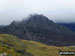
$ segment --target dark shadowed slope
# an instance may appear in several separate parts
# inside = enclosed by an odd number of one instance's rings
[[[57,23],[63,26],[65,26],[69,28],[71,30],[75,32],[75,23]]]
[[[50,45],[62,46],[63,45],[75,45],[75,33],[74,33],[67,28],[63,26],[57,24],[50,20],[46,17],[42,15],[31,15],[27,20],[23,20],[19,22],[13,21],[12,23],[1,30],[0,29],[0,33],[4,33],[11,34],[17,36],[22,39],[31,40],[32,40],[44,43]]]

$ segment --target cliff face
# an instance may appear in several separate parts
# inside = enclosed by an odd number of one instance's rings
[[[42,15],[31,15],[27,20],[23,20],[19,22],[14,21],[9,25],[5,27],[1,30],[0,29],[0,33],[4,33],[11,34],[17,36],[22,39],[31,40],[32,40],[44,43],[50,45],[62,46],[63,45],[75,45],[75,33],[74,33],[67,28],[63,26],[59,25],[55,23],[51,20],[50,20],[46,17]]]

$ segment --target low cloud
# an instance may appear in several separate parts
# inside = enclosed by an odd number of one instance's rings
[[[31,14],[36,14],[34,13],[41,14],[42,14],[48,17],[48,18],[57,22],[75,22],[75,0],[0,0],[0,24],[8,24],[14,20],[21,20]]]

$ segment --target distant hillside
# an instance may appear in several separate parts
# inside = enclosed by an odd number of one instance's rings
[[[57,23],[67,27],[71,30],[75,32],[75,23]]]
[[[0,25],[0,30],[1,30],[5,27],[7,26],[3,25]]]
[[[9,25],[0,30],[0,33],[10,34],[16,36],[20,38],[20,39],[31,40],[37,41],[45,44],[57,46],[62,46],[75,45],[75,33],[74,33],[66,27],[59,25],[55,23],[51,20],[50,20],[46,17],[42,15],[31,15],[27,20],[23,20],[19,22],[15,21],[14,21]]]
[[[0,34],[0,55],[11,56],[60,56],[59,53],[60,49],[62,51],[75,51],[75,46],[65,46],[61,47],[51,46],[46,45],[39,42],[31,41],[18,39],[17,37],[10,35],[4,34]]]

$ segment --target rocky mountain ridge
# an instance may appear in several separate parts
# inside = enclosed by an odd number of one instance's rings
[[[31,15],[27,20],[23,20],[19,22],[14,21],[9,25],[0,30],[0,33],[4,33],[14,35],[22,39],[28,40],[32,40],[44,43],[49,45],[62,46],[68,45],[66,46],[71,45],[75,45],[75,33],[68,29],[68,28],[55,23],[51,20],[50,20],[46,17],[42,15],[36,15],[38,14],[34,15]]]

